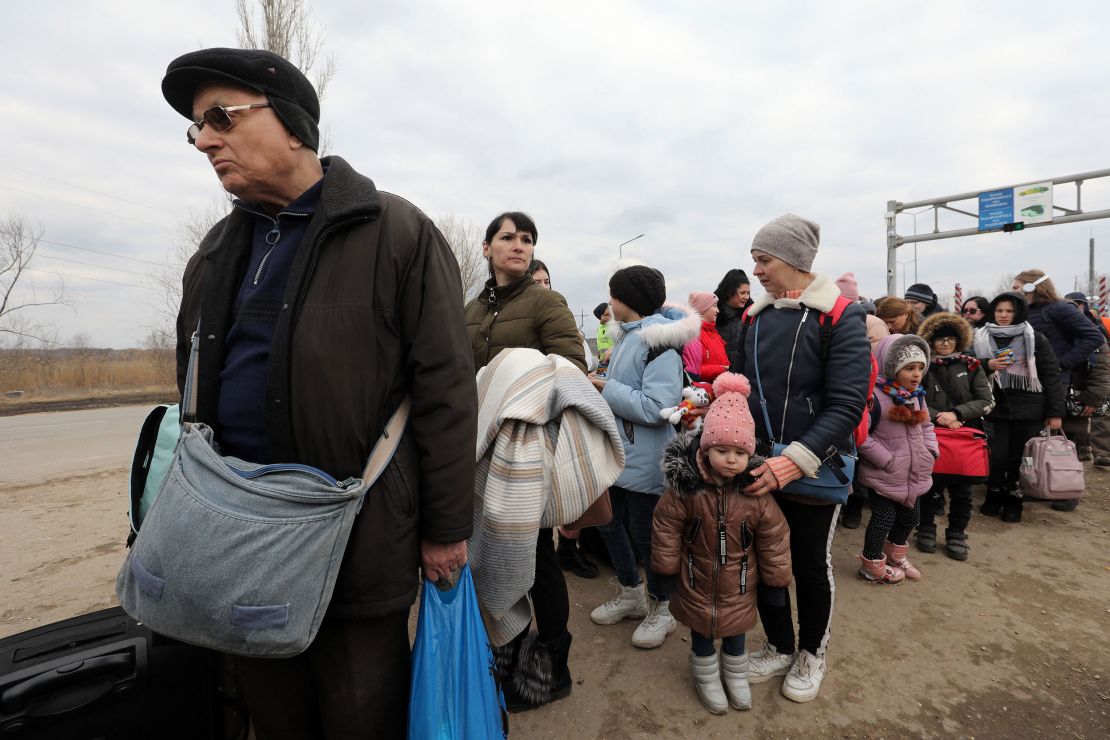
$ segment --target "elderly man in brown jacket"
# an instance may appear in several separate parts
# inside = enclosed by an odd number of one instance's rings
[[[474,373],[459,296],[462,288],[456,261],[435,225],[408,201],[380,190],[339,157],[317,158],[319,106],[315,91],[301,72],[280,56],[259,50],[207,49],[183,55],[170,64],[161,87],[169,105],[191,121],[187,141],[207,157],[224,189],[236,197],[231,213],[210,230],[185,270],[178,326],[178,384],[183,389],[190,336],[199,333],[198,419],[213,428],[223,453],[256,462],[300,462],[320,468],[340,479],[358,475],[390,415],[408,394],[413,402],[409,424],[395,458],[366,497],[345,554],[334,596],[316,639],[306,652],[292,659],[236,659],[257,738],[399,737],[406,729],[410,663],[407,618],[418,588],[418,566],[433,581],[463,565],[472,521],[476,407]],[[242,577],[271,578],[281,573],[280,553]]]

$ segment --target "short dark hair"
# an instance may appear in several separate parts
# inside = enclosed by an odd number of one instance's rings
[[[538,243],[538,232],[534,221],[526,214],[522,212],[504,212],[493,219],[486,229],[484,243],[489,244],[497,233],[505,219],[510,219],[518,231],[525,231],[531,234],[533,243],[534,244]]]
[[[725,304],[729,299],[733,297],[740,286],[751,284],[746,272],[741,269],[736,268],[728,270],[720,282],[714,293],[717,297],[720,304]]]

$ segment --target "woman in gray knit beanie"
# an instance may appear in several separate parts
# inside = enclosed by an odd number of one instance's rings
[[[754,235],[751,251],[756,266],[752,273],[766,290],[749,308],[737,350],[738,370],[753,381],[753,396],[761,399],[755,414],[758,451],[770,459],[753,473],[758,479],[744,491],[753,497],[772,493],[790,525],[792,561],[798,611],[798,632],[796,637],[788,593],[760,587],[756,603],[768,638],[764,646],[750,656],[749,680],[756,684],[785,674],[781,690],[788,699],[804,703],[816,698],[825,672],[834,590],[830,551],[839,505],[782,490],[803,476],[814,477],[822,463],[839,454],[853,454],[852,435],[863,414],[872,360],[862,307],[844,298],[831,278],[811,272],[819,245],[820,227],[812,221],[789,213],[768,223]],[[772,442],[786,446],[773,457]],[[839,317],[834,323],[828,314],[838,308]]]

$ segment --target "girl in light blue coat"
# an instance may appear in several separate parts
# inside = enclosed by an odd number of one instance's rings
[[[615,272],[610,281],[611,305],[615,321],[608,328],[615,343],[605,378],[590,376],[615,415],[626,456],[625,470],[609,491],[614,516],[610,523],[599,528],[617,573],[620,588],[614,598],[591,611],[591,620],[602,625],[615,624],[626,618],[643,618],[632,639],[634,645],[645,648],[659,647],[677,625],[669,610],[669,596],[650,567],[653,511],[665,487],[661,463],[664,449],[677,432],[660,414],[662,409],[680,404],[684,379],[681,352],[684,345],[699,335],[702,317],[690,308],[663,307],[667,288],[662,273],[647,266],[631,266]],[[632,542],[643,560],[647,584],[647,594],[639,573]]]

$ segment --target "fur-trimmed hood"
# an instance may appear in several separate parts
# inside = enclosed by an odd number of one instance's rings
[[[962,350],[971,346],[973,339],[973,329],[969,322],[956,313],[948,312],[938,312],[925,319],[919,328],[917,334],[927,342],[931,347],[933,342],[933,338],[939,328],[944,327],[952,329],[957,333],[958,350]]]
[[[706,468],[707,463],[700,453],[701,433],[683,432],[670,441],[664,450],[663,461],[663,469],[667,484],[678,497],[697,495],[708,489],[715,490],[715,484],[711,481]],[[735,477],[729,486],[729,490],[737,490],[746,486],[754,481],[750,472],[764,463],[766,458],[754,453],[750,458],[747,471]]]
[[[814,279],[798,299],[782,298],[777,300],[771,293],[763,293],[748,309],[748,315],[753,317],[765,308],[772,305],[777,308],[789,308],[798,309],[803,304],[809,308],[824,313],[830,312],[841,295],[840,289],[833,280],[822,274],[816,274]]]
[[[606,324],[607,332],[616,345],[627,331],[622,327],[634,324],[640,326],[640,337],[650,349],[668,349],[673,348],[681,351],[684,346],[699,336],[702,326],[701,315],[688,305],[671,303],[665,303],[658,311],[635,322],[622,324],[614,319]]]

